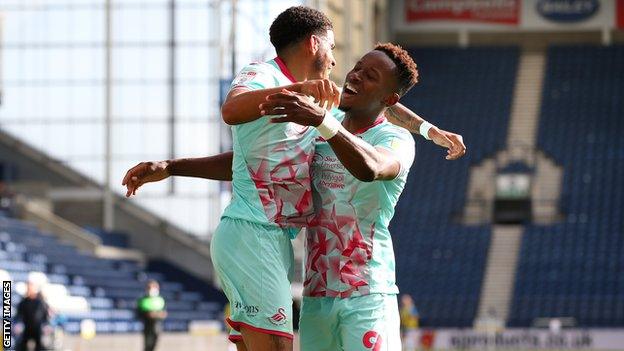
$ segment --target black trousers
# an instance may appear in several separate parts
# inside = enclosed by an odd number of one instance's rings
[[[34,330],[30,329],[25,329],[16,348],[16,351],[27,351],[27,345],[30,340],[34,340],[35,344],[35,351],[40,351],[44,350],[42,342],[42,337],[41,328],[39,328]]]
[[[144,329],[143,333],[144,337],[144,351],[153,351],[155,350],[159,334],[156,328],[150,328],[146,326]]]

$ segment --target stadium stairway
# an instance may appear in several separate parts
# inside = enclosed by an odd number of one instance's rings
[[[531,49],[523,48],[520,54],[506,143],[506,147],[472,169],[468,193],[468,200],[464,211],[466,223],[492,222],[493,206],[496,189],[493,181],[500,170],[516,165],[524,166],[532,176],[532,202],[534,219],[547,223],[555,221],[558,217],[557,202],[559,198],[562,175],[561,168],[542,152],[535,152],[545,66],[546,55],[543,49]],[[521,226],[496,226],[493,231],[493,238],[490,246],[476,324],[489,320],[494,312],[501,321],[507,320],[513,292],[513,282],[523,231]]]
[[[624,276],[621,271],[624,264],[624,181],[624,119],[624,45],[603,46],[577,45],[573,46],[554,46],[549,48],[538,133],[538,147],[555,159],[564,169],[560,206],[565,216],[558,223],[547,225],[534,224],[525,228],[514,288],[509,324],[515,327],[528,327],[541,318],[573,318],[579,327],[624,327]]]
[[[402,99],[404,104],[443,128],[455,131],[463,135],[467,143],[468,153],[465,158],[452,162],[446,161],[438,148],[417,138],[417,155],[404,191],[391,224],[391,228],[396,256],[397,283],[401,292],[412,296],[420,314],[422,327],[471,327],[476,316],[491,235],[491,225],[463,225],[460,219],[466,199],[468,177],[471,167],[499,151],[505,144],[519,52],[515,47],[432,48],[422,47],[409,50],[421,70],[420,82]]]
[[[545,52],[542,50],[533,50],[523,49],[520,54],[518,70],[516,82],[514,89],[514,94],[507,137],[507,149],[512,149],[514,145],[521,145],[529,148],[533,148],[536,142],[536,138],[544,72],[545,66]],[[518,155],[511,155],[511,162],[519,160],[525,155],[520,154]]]
[[[481,292],[476,325],[493,317],[505,321],[507,318],[513,292],[513,286],[519,251],[523,230],[522,226],[509,225],[501,226],[503,225],[495,226],[492,231],[492,238],[488,253],[487,265],[485,270],[485,274]]]
[[[532,181],[533,213],[536,220],[541,223],[552,223],[559,218],[557,204],[559,198],[562,179],[562,169],[545,153],[535,149],[545,66],[545,51],[541,49],[526,49],[521,50],[513,93],[513,98],[509,123],[506,135],[506,145],[491,156],[481,161],[471,169],[467,199],[464,206],[464,222],[468,224],[488,223],[492,221],[492,207],[495,195],[495,182],[492,182],[498,170],[503,169],[511,164],[521,162],[534,170]]]

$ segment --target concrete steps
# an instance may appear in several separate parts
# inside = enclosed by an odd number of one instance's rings
[[[523,230],[522,226],[494,226],[488,256],[488,262],[482,287],[477,317],[477,321],[486,319],[494,316],[502,321],[507,320],[514,284],[515,274]]]

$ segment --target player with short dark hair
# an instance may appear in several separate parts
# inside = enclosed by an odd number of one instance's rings
[[[330,20],[321,12],[305,6],[297,6],[289,8],[278,15],[272,23],[269,30],[270,40],[278,55],[284,54],[284,51],[293,48],[295,44],[305,39],[312,34],[321,36],[326,35],[327,31],[333,31],[333,26]]]
[[[332,52],[335,45],[330,21],[322,12],[313,9],[299,6],[290,8],[279,15],[272,26],[271,41],[275,43],[278,56],[266,62],[254,63],[244,67],[232,82],[230,91],[222,107],[222,116],[225,122],[232,125],[233,153],[200,159],[184,159],[160,163],[142,163],[128,171],[123,181],[128,188],[127,196],[133,195],[143,183],[164,179],[171,174],[197,176],[222,180],[232,180],[233,195],[211,240],[211,257],[217,274],[231,307],[230,325],[242,334],[232,333],[229,339],[237,343],[238,350],[292,350],[292,300],[290,284],[294,261],[290,240],[313,212],[309,173],[309,167],[313,153],[313,137],[308,128],[293,124],[272,124],[260,115],[259,106],[270,94],[281,91],[283,87],[314,97],[317,103],[331,107],[339,102],[339,88],[327,78],[335,62]]]

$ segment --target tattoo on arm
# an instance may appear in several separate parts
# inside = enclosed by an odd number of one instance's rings
[[[386,115],[391,123],[395,124],[408,130],[412,133],[419,134],[419,130],[420,126],[424,120],[414,113],[410,111],[405,111],[395,106],[392,106],[386,110]]]

